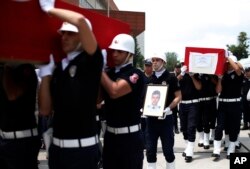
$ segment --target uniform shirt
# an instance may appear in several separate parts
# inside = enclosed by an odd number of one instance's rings
[[[178,85],[178,81],[176,77],[175,76],[170,74],[168,71],[169,70],[165,70],[162,74],[162,75],[157,78],[155,75],[155,72],[152,76],[150,80],[150,84],[156,84],[169,85],[168,88],[167,96],[165,106],[166,104],[166,107],[174,100],[175,96],[175,92],[179,90],[180,90],[180,86]]]
[[[216,84],[212,82],[212,78],[215,78],[214,75],[202,74],[199,77],[202,85],[202,89],[200,91],[200,97],[202,98],[206,97],[210,97],[217,96],[216,89]]]
[[[235,71],[234,71],[230,73],[225,73],[223,76],[221,84],[222,84],[222,90],[220,96],[220,98],[237,98],[241,97],[241,89],[244,76],[242,73],[240,76],[237,75]]]
[[[82,52],[72,60],[71,60],[67,66],[63,71],[62,64],[59,64],[55,70],[52,78],[51,85],[54,113],[53,125],[54,131],[54,136],[58,138],[64,139],[68,139],[83,138],[90,137],[96,135],[97,131],[96,114],[96,106],[98,91],[100,83],[101,74],[103,62],[102,55],[99,47],[93,56],[89,56],[86,52]]]
[[[122,127],[134,125],[140,123],[140,118],[141,98],[143,93],[144,83],[144,79],[143,72],[140,70],[133,67],[132,64],[128,64],[120,69],[120,71],[116,72],[115,73],[115,69],[111,69],[108,73],[108,76],[114,81],[121,79],[125,80],[130,86],[132,90],[131,92],[125,95],[115,99],[110,98],[108,94],[104,92],[105,105],[106,117],[107,125],[113,127]]]
[[[23,85],[27,86],[27,90],[24,90],[24,93],[19,96],[14,100],[9,100],[7,96],[7,94],[4,88],[3,87],[3,74],[0,75],[0,129],[6,132],[10,131],[14,131],[30,129],[37,127],[36,118],[35,119],[36,99],[37,87],[38,81],[35,70],[34,66],[33,66],[29,64],[21,64],[14,68],[10,68],[11,70],[11,75],[13,76],[14,82],[15,84],[22,83],[26,83]]]
[[[195,87],[192,79],[189,74],[186,73],[183,77],[179,82],[181,90],[182,96],[182,100],[190,100],[197,99],[199,98],[199,94],[200,94],[198,90]],[[194,78],[199,81],[200,80],[198,76],[200,75],[198,74],[194,74]]]
[[[242,85],[242,96],[245,100],[247,95],[247,94],[250,88],[250,79],[249,79],[245,77],[244,77]]]

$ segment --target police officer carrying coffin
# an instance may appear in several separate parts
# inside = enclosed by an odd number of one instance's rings
[[[54,64],[53,57],[50,58],[50,64],[40,67],[40,77],[42,77],[39,93],[39,108],[41,114],[46,115],[53,111],[53,138],[52,143],[49,149],[49,168],[52,169],[91,169],[96,168],[99,160],[99,154],[97,129],[96,114],[96,108],[98,92],[103,64],[103,59],[101,51],[98,46],[97,42],[91,30],[91,26],[88,20],[82,15],[78,13],[64,9],[54,8],[54,4],[53,0],[40,0],[41,8],[51,16],[55,17],[64,21],[59,31],[62,37],[62,49],[68,55],[57,66],[53,72]]]
[[[184,139],[187,144],[185,150],[182,155],[185,157],[185,161],[187,162],[191,162],[192,160],[193,153],[194,149],[194,145],[196,137],[197,117],[198,117],[199,109],[199,89],[200,91],[202,86],[199,78],[199,74],[187,73],[186,74],[187,68],[184,64],[181,69],[181,73],[178,77],[181,90],[182,97],[182,101],[180,103],[179,108],[179,112],[181,125],[183,132]]]
[[[241,130],[246,130],[250,128],[250,91],[249,93],[250,85],[250,67],[247,67],[245,70],[245,76],[243,81],[242,90],[242,95],[243,111],[243,128],[242,126]]]
[[[40,137],[38,135],[37,124],[35,115],[36,105],[37,88],[38,82],[34,66],[30,64],[10,64],[6,63],[3,67],[0,72],[0,140],[0,169],[38,169],[37,158],[39,151],[41,143]]]
[[[144,76],[142,71],[133,67],[133,56],[135,52],[135,43],[133,37],[127,34],[117,34],[109,47],[112,51],[112,57],[115,67],[111,69],[107,73],[103,71],[101,82],[103,89],[103,96],[105,103],[106,118],[107,126],[104,138],[103,161],[103,169],[142,169],[143,161],[143,139],[140,127],[141,111],[140,113],[141,103],[141,98],[143,94],[144,86]]]
[[[217,110],[217,105],[216,101],[217,97],[216,86],[218,78],[215,75],[201,74],[199,76],[202,86],[202,88],[200,92],[200,110],[198,114],[198,119],[197,130],[199,134],[199,139],[198,146],[200,147],[204,147],[204,149],[208,149],[210,148],[209,141],[210,132],[210,128],[214,129],[215,127],[216,116]]]
[[[172,110],[173,112],[174,124],[174,128],[175,134],[179,134],[178,119],[179,106],[177,106]],[[172,74],[177,77],[181,72],[181,63],[179,62],[175,64],[174,71]]]
[[[168,85],[168,90],[166,102],[164,110],[163,117],[159,117],[148,116],[146,120],[146,152],[148,165],[148,169],[156,169],[157,144],[160,136],[162,144],[163,153],[167,162],[166,165],[168,169],[175,169],[175,157],[173,149],[174,145],[173,121],[172,109],[175,108],[181,99],[181,94],[177,78],[169,73],[169,71],[164,68],[164,64],[166,64],[166,56],[163,54],[153,54],[152,60],[154,72],[148,84],[157,84]]]
[[[214,149],[213,152],[212,157],[215,157],[215,161],[220,158],[221,145],[221,141],[223,134],[223,130],[226,130],[226,133],[229,134],[229,145],[227,149],[227,158],[230,159],[230,153],[234,153],[235,149],[235,145],[240,129],[241,113],[242,115],[241,104],[241,89],[244,76],[240,67],[237,63],[237,58],[229,52],[229,55],[226,55],[227,59],[228,67],[227,72],[224,73],[223,77],[219,78],[217,86],[217,92],[220,93],[219,97],[219,101],[217,121],[217,125],[215,129]]]

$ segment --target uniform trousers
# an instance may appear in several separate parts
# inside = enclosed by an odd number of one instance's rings
[[[199,107],[198,116],[197,131],[200,132],[204,131],[204,133],[208,133],[210,132],[210,128],[213,129],[215,128],[216,114],[217,110],[216,109],[216,99],[212,99],[212,100],[205,101],[201,101]]]
[[[166,161],[170,163],[174,161],[175,160],[174,149],[173,151],[174,143],[173,123],[173,115],[168,115],[164,120],[152,119],[150,117],[146,119],[147,126],[146,129],[146,150],[147,160],[149,163],[153,163],[157,161],[157,147],[158,139],[160,138],[162,145],[163,154],[164,154]]]
[[[250,123],[250,101],[247,101],[246,96],[244,97],[242,97],[243,112],[243,120],[244,124]]]
[[[107,131],[106,130],[104,138],[103,159],[103,169],[142,169],[143,165],[143,157],[144,159],[143,150],[143,139],[141,130],[132,133],[118,134],[111,133]]]
[[[41,144],[41,140],[38,136],[34,136],[34,137],[23,138],[15,139],[2,139],[0,136],[0,169],[38,169],[37,159]]]
[[[227,129],[226,130],[225,133],[228,134],[229,134],[229,139],[231,142],[235,142],[237,139],[240,129],[241,113],[242,111],[241,102],[219,102],[218,112],[217,121],[217,125],[215,129],[215,140],[220,141],[222,138],[223,134],[223,130]]]
[[[185,104],[181,103],[180,106],[179,112],[181,125],[182,127],[184,140],[188,140],[190,142],[194,142],[196,137],[196,130],[198,118],[199,107],[199,103],[195,103]]]
[[[52,169],[98,169],[98,164],[100,157],[98,144],[96,144],[92,146],[76,148],[61,148],[53,144],[52,143],[49,149],[49,168]]]

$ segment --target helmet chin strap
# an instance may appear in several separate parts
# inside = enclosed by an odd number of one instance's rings
[[[163,68],[163,64],[156,70],[154,71],[158,72],[161,71]]]
[[[130,62],[131,53],[128,53],[128,54],[125,60],[122,65],[126,64]]]
[[[82,51],[83,50],[82,47],[81,42],[79,42],[74,51]]]

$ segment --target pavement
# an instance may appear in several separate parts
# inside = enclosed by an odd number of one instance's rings
[[[214,146],[210,145],[210,149],[206,150],[198,146],[197,139],[198,141],[198,133],[196,136],[196,140],[194,152],[193,160],[190,164],[185,162],[184,157],[182,157],[182,152],[184,151],[185,145],[182,133],[180,133],[175,135],[175,143],[174,150],[176,159],[175,162],[175,168],[178,169],[184,169],[182,168],[189,169],[229,169],[230,167],[230,160],[226,159],[226,152],[222,150],[221,153],[221,157],[219,161],[213,161],[213,159],[211,155],[213,151],[213,147]],[[250,153],[250,130],[242,130],[240,131],[239,140],[242,145],[240,149],[235,152],[245,152]],[[165,159],[163,155],[162,149],[160,141],[158,142],[157,163],[157,169],[166,169],[166,163]],[[48,169],[47,161],[46,156],[46,152],[43,150],[41,150],[38,158],[40,162],[39,167],[39,169]],[[147,165],[146,156],[144,158],[144,164],[143,169],[147,169]]]

